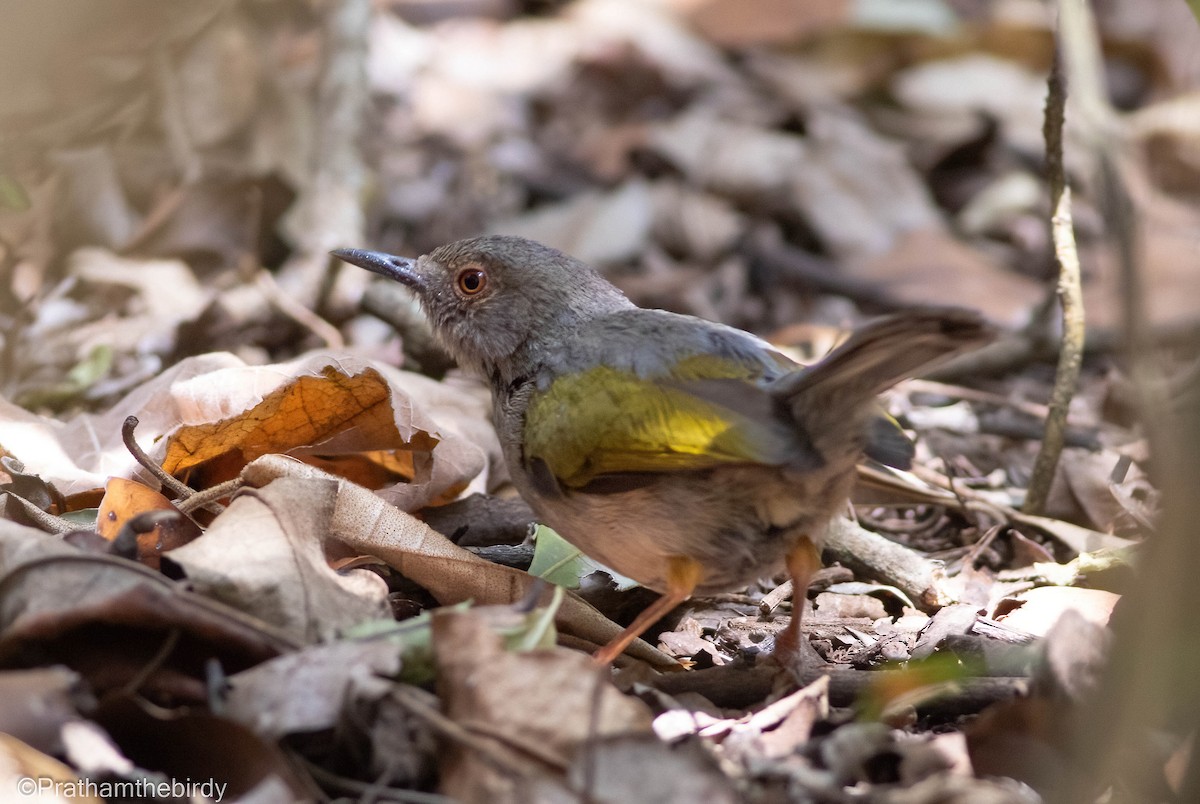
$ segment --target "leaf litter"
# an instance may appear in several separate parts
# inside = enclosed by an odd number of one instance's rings
[[[527,533],[533,515],[511,496],[483,392],[446,367],[416,315],[401,321],[401,339],[358,311],[368,278],[347,270],[328,277],[312,242],[356,226],[358,189],[315,181],[309,166],[358,141],[315,100],[344,41],[314,7],[202,3],[186,13],[142,16],[142,27],[85,19],[41,52],[78,54],[54,73],[27,47],[0,48],[36,81],[0,92],[0,122],[17,123],[14,155],[0,166],[0,458],[0,728],[7,786],[20,773],[58,778],[220,777],[236,800],[418,800],[435,792],[461,800],[841,800],[852,791],[877,801],[1035,801],[1056,792],[1053,773],[1077,707],[1094,689],[1112,614],[1161,512],[1154,465],[1119,370],[1105,368],[1117,321],[1114,252],[1093,187],[1080,187],[1075,218],[1089,275],[1087,306],[1098,346],[1071,414],[1082,441],[1065,453],[1045,516],[1021,513],[1049,381],[1032,347],[998,376],[978,365],[894,391],[887,404],[919,441],[914,474],[864,469],[851,520],[838,523],[806,617],[816,650],[841,670],[806,687],[776,676],[763,659],[788,611],[789,588],[773,579],[716,599],[690,601],[626,657],[611,680],[582,653],[608,640],[646,598],[560,556],[548,562],[586,582],[559,601],[529,572],[532,546],[480,536]],[[1019,336],[1031,332],[1048,289],[1047,204],[1037,182],[1050,21],[1015,0],[973,10],[933,1],[898,18],[892,5],[584,0],[569,4],[467,2],[445,11],[400,0],[375,6],[366,30],[364,95],[371,100],[363,154],[376,178],[357,243],[410,255],[479,231],[522,233],[593,262],[637,301],[721,319],[815,355],[868,312],[929,300],[977,307]],[[1120,2],[1100,20],[1134,142],[1143,162],[1131,166],[1151,320],[1166,336],[1196,325],[1194,167],[1186,34],[1147,9]],[[52,30],[31,6],[11,29]],[[140,458],[124,442],[121,425],[133,415]],[[1075,173],[1087,175],[1086,148],[1067,148]],[[147,14],[146,4],[127,0],[112,20]],[[297,312],[291,289],[335,326]],[[477,494],[506,504],[458,508]],[[560,647],[543,645],[549,619]]]

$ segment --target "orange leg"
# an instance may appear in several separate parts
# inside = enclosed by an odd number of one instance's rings
[[[801,627],[804,605],[809,584],[813,576],[821,567],[820,550],[808,537],[802,537],[786,556],[786,566],[793,582],[792,605],[792,613],[788,624],[777,638],[773,657],[783,665],[795,667],[806,665],[805,656],[813,650],[804,644],[804,638]]]
[[[593,658],[598,664],[606,665],[612,662],[636,639],[648,628],[682,602],[690,597],[701,579],[703,570],[702,566],[693,559],[681,556],[674,556],[669,559],[667,575],[667,592],[638,615],[633,622],[611,641],[593,654]]]

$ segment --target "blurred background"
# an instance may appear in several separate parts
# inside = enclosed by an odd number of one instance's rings
[[[1005,348],[973,371],[994,376],[983,392],[926,384],[892,409],[922,435],[918,465],[941,464],[962,494],[972,482],[1015,511],[1025,496],[1055,371],[1058,307],[1042,129],[1058,4],[1033,0],[291,0],[0,0],[0,424],[7,427],[0,457],[54,463],[62,422],[74,422],[70,446],[96,476],[109,475],[119,427],[93,428],[79,411],[155,411],[165,371],[189,356],[225,350],[258,367],[326,346],[439,375],[448,369],[406,292],[329,258],[329,248],[367,247],[415,257],[449,241],[489,232],[526,235],[593,263],[637,302],[731,323],[813,355],[862,318],[918,302],[976,306],[1009,333]],[[1101,541],[1154,534],[1135,583],[1118,566],[1123,601],[1107,688],[1072,711],[1055,692],[979,729],[994,750],[971,747],[978,774],[1022,776],[1051,789],[1068,775],[1059,748],[1084,733],[1080,789],[1125,761],[1185,802],[1200,797],[1200,764],[1191,760],[1198,716],[1195,588],[1200,379],[1200,27],[1185,0],[1095,0],[1099,118],[1069,90],[1065,154],[1087,311],[1089,357],[1071,411],[1072,433],[1044,518],[1024,529],[1087,539],[1070,549],[1008,529],[973,530],[939,513],[928,530],[958,540],[917,546],[951,562],[960,602],[1003,596],[1003,571],[1072,564],[1062,591],[1090,592],[1103,572],[1076,561]],[[415,428],[424,454],[460,438],[463,475],[437,490],[453,497],[487,465],[483,404],[449,404],[445,384],[427,383],[417,397],[447,419]],[[1094,690],[1103,638],[1047,639],[1050,670]],[[1125,322],[1139,323],[1164,359],[1156,376],[1119,356]],[[198,390],[223,422],[235,384],[203,379]],[[976,422],[966,400],[1023,414],[1024,424]],[[1169,800],[1131,787],[1110,801]],[[180,425],[174,407],[144,442]],[[909,519],[893,517],[892,532],[917,533]],[[119,410],[112,403],[133,390],[140,394]],[[10,439],[35,433],[22,453]],[[1158,532],[1159,489],[1168,500]],[[1110,176],[1099,186],[1102,153]]]
[[[317,346],[349,343],[391,360],[403,359],[389,325],[359,313],[368,275],[330,264],[328,248],[355,245],[415,256],[451,240],[487,232],[519,233],[557,246],[597,265],[636,300],[798,340],[785,325],[851,324],[862,315],[917,301],[975,305],[1007,328],[1027,327],[1053,293],[1054,275],[1042,168],[1042,108],[1052,51],[1052,5],[1034,0],[575,0],[198,0],[181,5],[150,0],[5,0],[0,45],[0,392],[28,406],[55,409],[107,400],[188,354],[228,348],[259,364]],[[1138,259],[1157,335],[1194,331],[1200,306],[1200,213],[1193,202],[1200,185],[1200,32],[1183,0],[1102,0],[1096,7],[1108,97],[1120,114],[1123,176],[1136,205]],[[1068,139],[1067,155],[1094,347],[1111,346],[1120,308],[1113,247],[1096,206],[1090,150]],[[404,305],[389,295],[375,307]]]

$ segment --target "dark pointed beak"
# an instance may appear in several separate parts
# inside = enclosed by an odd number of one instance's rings
[[[400,257],[384,253],[359,249],[338,249],[329,252],[334,256],[344,261],[394,280],[418,290],[424,289],[424,281],[416,271],[417,259]]]

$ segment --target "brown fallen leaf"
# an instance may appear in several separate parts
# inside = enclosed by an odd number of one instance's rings
[[[1065,449],[1055,481],[1063,483],[1072,501],[1083,511],[1092,527],[1100,531],[1112,532],[1119,519],[1127,512],[1127,499],[1136,491],[1145,500],[1149,501],[1155,498],[1154,491],[1144,471],[1136,464],[1131,464],[1119,484],[1113,481],[1113,470],[1121,465],[1123,456],[1116,450],[1106,449],[1096,452],[1077,449]],[[1062,511],[1051,511],[1061,518],[1067,518]]]
[[[435,500],[448,499],[466,489],[485,490],[490,480],[485,468],[499,461],[494,435],[487,434],[486,406],[474,390],[450,383],[442,383],[348,355],[314,354],[288,363],[252,367],[225,353],[186,359],[136,389],[105,413],[80,415],[65,422],[36,415],[0,399],[0,450],[25,462],[28,471],[51,483],[70,499],[102,489],[110,476],[149,479],[121,441],[121,425],[130,413],[140,419],[136,438],[171,473],[190,473],[195,487],[234,477],[250,459],[272,452],[289,452],[342,466],[355,463],[386,484],[384,494],[412,511]]]
[[[434,648],[439,690],[446,717],[470,734],[486,740],[493,753],[489,758],[458,741],[451,741],[440,767],[442,792],[460,800],[524,801],[539,784],[559,784],[578,753],[593,739],[652,734],[650,713],[644,704],[619,692],[608,679],[608,672],[577,652],[556,648],[517,653],[504,651],[501,641],[473,611],[440,610],[433,618]],[[508,773],[498,772],[491,759],[507,764]]]
[[[251,801],[312,801],[319,797],[312,784],[294,770],[278,746],[231,720],[201,711],[165,711],[130,696],[114,696],[103,703],[94,718],[137,766],[163,773],[168,778],[222,786],[201,791],[209,800]]]
[[[654,207],[650,190],[644,181],[635,178],[612,192],[598,192],[579,194],[568,201],[539,208],[517,218],[495,224],[492,228],[493,233],[529,237],[565,251],[590,264],[599,265],[618,263],[634,258],[645,249],[649,240]]]
[[[267,455],[249,464],[241,474],[248,484],[261,487],[280,477],[321,478],[339,481],[337,499],[330,528],[331,536],[357,553],[377,556],[404,576],[428,590],[441,605],[448,605],[469,600],[477,604],[512,604],[525,598],[536,579],[525,572],[489,562],[458,546],[422,522],[396,508],[368,490],[328,475],[316,468],[283,456]],[[556,625],[560,633],[572,636],[598,647],[610,641],[621,628],[572,593],[567,593],[557,614]],[[675,661],[640,640],[627,651],[628,655],[659,667],[678,668]]]
[[[1106,590],[1071,587],[1045,586],[1026,591],[1001,601],[994,612],[994,618],[1009,627],[1039,636],[1045,636],[1068,611],[1076,612],[1088,621],[1102,626],[1106,625],[1120,596]]]
[[[992,321],[1015,327],[1025,324],[1032,310],[1046,294],[1040,283],[1004,269],[979,252],[967,246],[940,229],[915,229],[898,238],[893,247],[881,253],[849,261],[843,266],[848,275],[885,287],[888,296],[900,302],[923,303],[935,298],[940,303],[978,308]]]
[[[228,717],[246,726],[265,739],[276,740],[288,735],[313,732],[333,728],[351,707],[365,702],[372,703],[388,693],[393,684],[384,677],[393,677],[400,672],[400,646],[387,642],[336,642],[313,646],[275,658],[230,677],[225,713]]]
[[[135,682],[141,694],[152,699],[201,702],[207,699],[205,660],[215,656],[229,672],[247,668],[297,646],[295,641],[262,621],[194,593],[133,561],[85,553],[40,531],[0,519],[0,654],[0,668],[57,662],[79,672],[97,694]]]
[[[301,642],[309,643],[334,636],[337,632],[366,620],[390,617],[386,584],[377,574],[361,568],[337,574],[329,565],[327,556],[333,548],[331,524],[338,488],[333,480],[283,478],[258,489],[251,489],[237,496],[200,538],[170,553],[167,560],[181,568],[196,591],[267,621]]]
[[[577,756],[567,775],[573,790],[583,791],[595,801],[629,802],[636,801],[652,801],[658,804],[692,804],[699,801],[708,804],[733,804],[744,800],[734,783],[699,742],[692,739],[668,744],[652,735],[638,734],[599,738],[589,741],[587,751]]]
[[[105,488],[105,495],[101,501],[97,515],[97,532],[108,541],[114,541],[129,521],[139,514],[150,511],[174,511],[178,517],[157,524],[150,531],[137,534],[138,560],[153,569],[158,569],[162,553],[183,545],[198,537],[201,532],[197,525],[178,511],[173,504],[161,494],[139,482],[120,478],[110,478]]]
[[[848,23],[851,18],[851,3],[846,0],[827,0],[821,3],[811,3],[804,0],[694,0],[685,6],[686,19],[702,35],[716,44],[728,47],[743,47],[768,44],[791,44],[802,41],[817,32]]]

